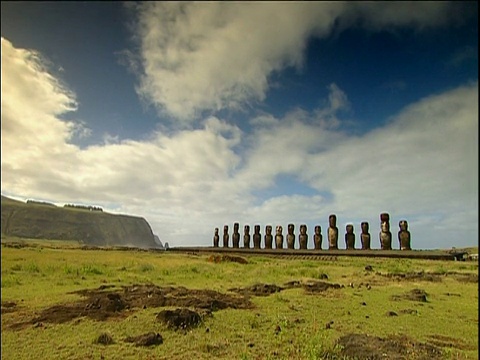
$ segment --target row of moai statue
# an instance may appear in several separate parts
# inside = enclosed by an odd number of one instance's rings
[[[380,245],[382,250],[392,250],[392,235],[390,231],[390,218],[388,213],[380,214],[381,230],[379,234]],[[275,239],[272,233],[272,225],[265,226],[264,249],[272,249],[274,241],[276,249],[280,249],[284,248],[284,238],[282,226],[277,226],[276,229]],[[253,237],[250,234],[250,226],[245,224],[243,238],[244,248],[250,248],[250,240],[253,239],[253,249],[261,249],[261,240],[260,225],[255,225]],[[338,229],[336,225],[337,219],[335,214],[329,215],[328,242],[328,250],[334,250],[338,249]],[[411,239],[407,221],[402,219],[399,223],[400,230],[398,236],[400,250],[411,250]],[[360,237],[363,251],[371,249],[371,240],[368,222],[361,222],[361,229],[362,231]],[[351,224],[346,225],[345,242],[347,251],[355,249],[355,241],[354,226]],[[288,249],[295,249],[295,241],[296,237],[294,233],[295,228],[294,224],[289,224],[287,228],[286,243]],[[307,229],[307,225],[300,225],[300,233],[298,237],[300,249],[307,249],[308,240]],[[323,237],[321,233],[321,226],[317,225],[314,232],[314,250],[321,250]],[[234,223],[232,238],[232,248],[240,248],[240,242],[239,223]],[[229,227],[225,224],[223,236],[223,247],[229,248]],[[219,229],[215,227],[215,232],[213,240],[214,247],[219,247],[220,240]]]

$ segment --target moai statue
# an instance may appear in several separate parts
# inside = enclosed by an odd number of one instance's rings
[[[354,227],[352,224],[348,224],[347,226],[346,224],[346,231],[345,238],[346,248],[347,250],[351,250],[355,249],[355,240]]]
[[[303,249],[307,249],[308,240],[307,229],[307,225],[303,224],[301,225],[300,225],[299,244],[300,249],[305,250]]]
[[[264,238],[265,242],[265,249],[272,249],[273,242],[272,227],[271,225],[267,225],[265,229],[266,234],[265,234]]]
[[[383,213],[380,215],[381,225],[381,230],[379,234],[380,242],[382,251],[383,250],[391,250],[392,236],[391,236],[389,220],[389,214],[387,213]]]
[[[369,227],[369,223],[367,222],[362,222],[361,224],[362,234],[361,232],[361,237],[362,249],[365,250],[370,250],[370,240]]]
[[[226,225],[224,226],[223,243],[223,247],[228,248],[229,246],[229,240],[228,225]]]
[[[338,229],[336,226],[336,215],[333,214],[329,216],[328,241],[329,241],[329,250],[334,250],[338,249]]]
[[[295,239],[294,228],[294,224],[288,224],[287,231],[288,231],[286,239],[287,241],[287,248],[290,249],[294,249],[295,245]]]
[[[244,242],[244,248],[250,248],[250,227],[249,225],[245,225],[244,228],[244,238],[243,236]]]
[[[283,247],[283,243],[284,237],[282,231],[283,233],[283,229],[282,226],[277,226],[276,228],[276,232],[275,241],[276,249],[282,249]]]
[[[317,225],[316,227],[315,225],[314,242],[314,246],[315,250],[321,250],[322,248],[322,243],[323,237],[321,233],[321,226]]]
[[[400,250],[411,250],[411,242],[410,233],[408,230],[408,224],[406,220],[400,220],[399,225],[400,230],[398,233],[398,237],[400,245]]]
[[[260,225],[255,225],[254,228],[253,240],[254,248],[256,249],[260,249],[261,247],[261,238],[260,229]]]
[[[239,248],[240,238],[239,227],[239,223],[234,223],[233,234],[232,236],[233,248]]]
[[[216,228],[215,229],[213,240],[213,246],[215,247],[219,247],[219,231],[218,227]]]

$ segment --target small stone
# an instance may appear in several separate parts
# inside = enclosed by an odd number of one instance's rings
[[[275,335],[277,335],[281,332],[281,328],[278,324],[275,329]]]

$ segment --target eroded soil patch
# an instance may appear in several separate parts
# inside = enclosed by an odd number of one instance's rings
[[[207,260],[207,261],[215,263],[230,262],[234,262],[242,264],[248,264],[248,261],[244,258],[239,256],[225,255],[211,255]]]
[[[176,330],[187,330],[191,328],[197,327],[202,321],[200,314],[196,312],[186,308],[179,308],[174,310],[164,310],[157,314],[156,319],[161,322],[165,324],[170,328]]]
[[[1,314],[15,312],[17,304],[14,302],[2,302],[1,305]]]
[[[144,285],[123,286],[122,289],[104,291],[107,286],[104,285],[97,289],[88,289],[72,292],[85,298],[74,303],[58,305],[45,309],[38,316],[27,322],[14,324],[10,328],[17,329],[36,323],[64,323],[80,317],[87,317],[99,321],[103,321],[113,318],[125,317],[132,311],[139,309],[173,306],[188,307],[210,311],[214,311],[228,308],[241,309],[253,308],[253,304],[247,298],[228,294],[224,294],[211,290],[198,290],[181,287],[160,287],[152,284]]]
[[[323,292],[329,289],[337,289],[344,288],[344,286],[339,284],[323,282],[324,281],[310,281],[302,283],[299,285],[304,289],[306,293],[310,293],[311,294],[316,293]]]
[[[262,284],[258,283],[260,284],[255,284],[251,286],[243,288],[234,288],[228,289],[229,291],[241,294],[245,296],[268,296],[274,293],[280,292],[286,288],[280,287],[274,284]]]
[[[412,301],[424,302],[428,302],[427,297],[428,294],[423,290],[421,289],[414,289],[410,291],[401,295],[394,295],[392,296],[392,300],[402,300],[404,299]]]
[[[124,339],[125,342],[133,343],[137,346],[150,346],[159,345],[163,343],[163,338],[160,333],[150,332],[148,333],[137,336],[134,337],[130,336]]]
[[[442,351],[436,346],[415,341],[405,336],[391,336],[384,338],[362,334],[348,334],[337,339],[337,344],[341,346],[341,355],[348,356],[360,360],[381,360],[385,359],[396,360],[438,360],[442,359]]]
[[[462,350],[474,350],[478,348],[476,346],[472,346],[466,343],[461,339],[456,338],[437,334],[432,334],[434,335],[429,335],[429,342],[439,347],[454,348]]]
[[[256,284],[249,287],[241,288],[232,288],[228,290],[234,292],[241,294],[245,296],[268,296],[274,293],[280,292],[286,289],[299,288],[303,288],[305,292],[310,294],[317,293],[325,291],[329,289],[337,289],[345,287],[339,284],[330,283],[322,281],[317,281],[313,280],[305,281],[294,280],[286,283],[282,286],[278,286],[274,284]]]
[[[384,273],[376,272],[375,275],[385,277],[399,281],[405,280],[418,281],[441,282],[446,277],[452,277],[456,280],[460,282],[478,283],[478,274],[474,273],[463,273],[454,271],[446,272],[430,272],[418,271],[420,272],[396,273]]]

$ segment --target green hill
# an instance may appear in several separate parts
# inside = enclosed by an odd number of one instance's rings
[[[60,240],[72,240],[79,241],[85,244],[101,246],[116,246],[157,247],[151,227],[144,218],[132,216],[112,214],[101,211],[90,211],[86,208],[64,207],[58,207],[50,203],[22,202],[1,195],[1,235],[23,238]]]

